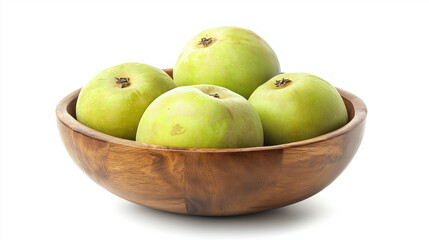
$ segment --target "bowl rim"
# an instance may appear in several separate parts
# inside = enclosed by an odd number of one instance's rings
[[[342,97],[350,102],[354,116],[349,120],[347,124],[336,130],[313,138],[300,141],[283,144],[266,146],[239,148],[197,148],[175,147],[143,143],[131,140],[116,137],[99,132],[84,125],[75,119],[68,111],[68,107],[78,96],[81,89],[78,89],[70,93],[59,102],[56,108],[56,115],[58,120],[74,131],[98,140],[125,146],[142,149],[189,152],[219,152],[226,153],[263,151],[272,150],[278,150],[286,148],[302,146],[311,144],[331,139],[343,135],[357,127],[366,120],[367,110],[365,103],[358,97],[347,91],[337,88],[338,91]]]

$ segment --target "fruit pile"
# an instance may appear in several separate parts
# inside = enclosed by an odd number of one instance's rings
[[[264,40],[252,31],[236,27],[219,27],[206,30],[198,34],[187,43],[174,66],[173,79],[163,71],[149,65],[138,63],[126,63],[109,68],[101,72],[84,86],[79,95],[76,107],[77,120],[83,124],[98,131],[117,137],[157,145],[198,148],[235,148],[282,144],[312,138],[335,130],[346,124],[348,119],[346,107],[338,91],[325,80],[307,73],[291,73],[281,74],[279,61],[274,51]]]

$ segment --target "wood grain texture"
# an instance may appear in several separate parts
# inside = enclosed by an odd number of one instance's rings
[[[287,144],[261,147],[226,149],[208,149],[169,147],[146,144],[114,137],[98,132],[79,123],[75,118],[75,107],[79,89],[66,97],[58,104],[56,112],[59,131],[65,147],[76,164],[94,181],[111,192],[132,202],[156,209],[185,214],[215,216],[244,214],[267,210],[288,205],[310,197],[326,187],[346,168],[360,145],[364,132],[367,109],[362,100],[350,93],[339,89],[349,113],[349,123],[336,131],[311,139]],[[167,74],[172,75],[172,69],[166,69]]]

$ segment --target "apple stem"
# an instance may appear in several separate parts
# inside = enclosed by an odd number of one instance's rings
[[[124,88],[130,85],[131,83],[130,84],[128,76],[127,78],[126,78],[120,77],[122,78],[116,78],[116,84],[120,84],[121,88]]]
[[[275,86],[278,87],[282,85],[285,85],[290,82],[293,82],[289,79],[282,78],[281,80],[276,80],[275,82]]]
[[[220,98],[219,94],[217,93],[213,93],[215,94],[208,94],[211,96],[216,98]]]
[[[199,45],[204,45],[202,46],[206,47],[212,43],[213,39],[211,38],[207,38],[203,37],[203,39],[202,37],[199,43]]]

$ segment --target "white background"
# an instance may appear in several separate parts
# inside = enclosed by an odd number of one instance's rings
[[[326,2],[296,1],[292,2],[270,1],[196,1],[192,2],[142,1],[41,1],[3,0],[1,7],[1,70],[1,151],[0,239],[239,239],[429,239],[429,233],[429,126],[429,2],[406,1],[400,2],[386,1]],[[134,61],[147,63],[160,68],[172,67],[183,46],[193,35],[206,28],[224,25],[240,26],[253,30],[265,39],[278,54],[283,72],[309,72],[357,95],[366,102],[368,109],[367,128],[361,147],[349,166],[335,182],[314,197],[285,208],[247,216],[214,218],[185,216],[148,209],[118,198],[97,185],[75,166],[62,144],[56,127],[55,106],[68,93],[82,86],[101,70],[120,63]]]

